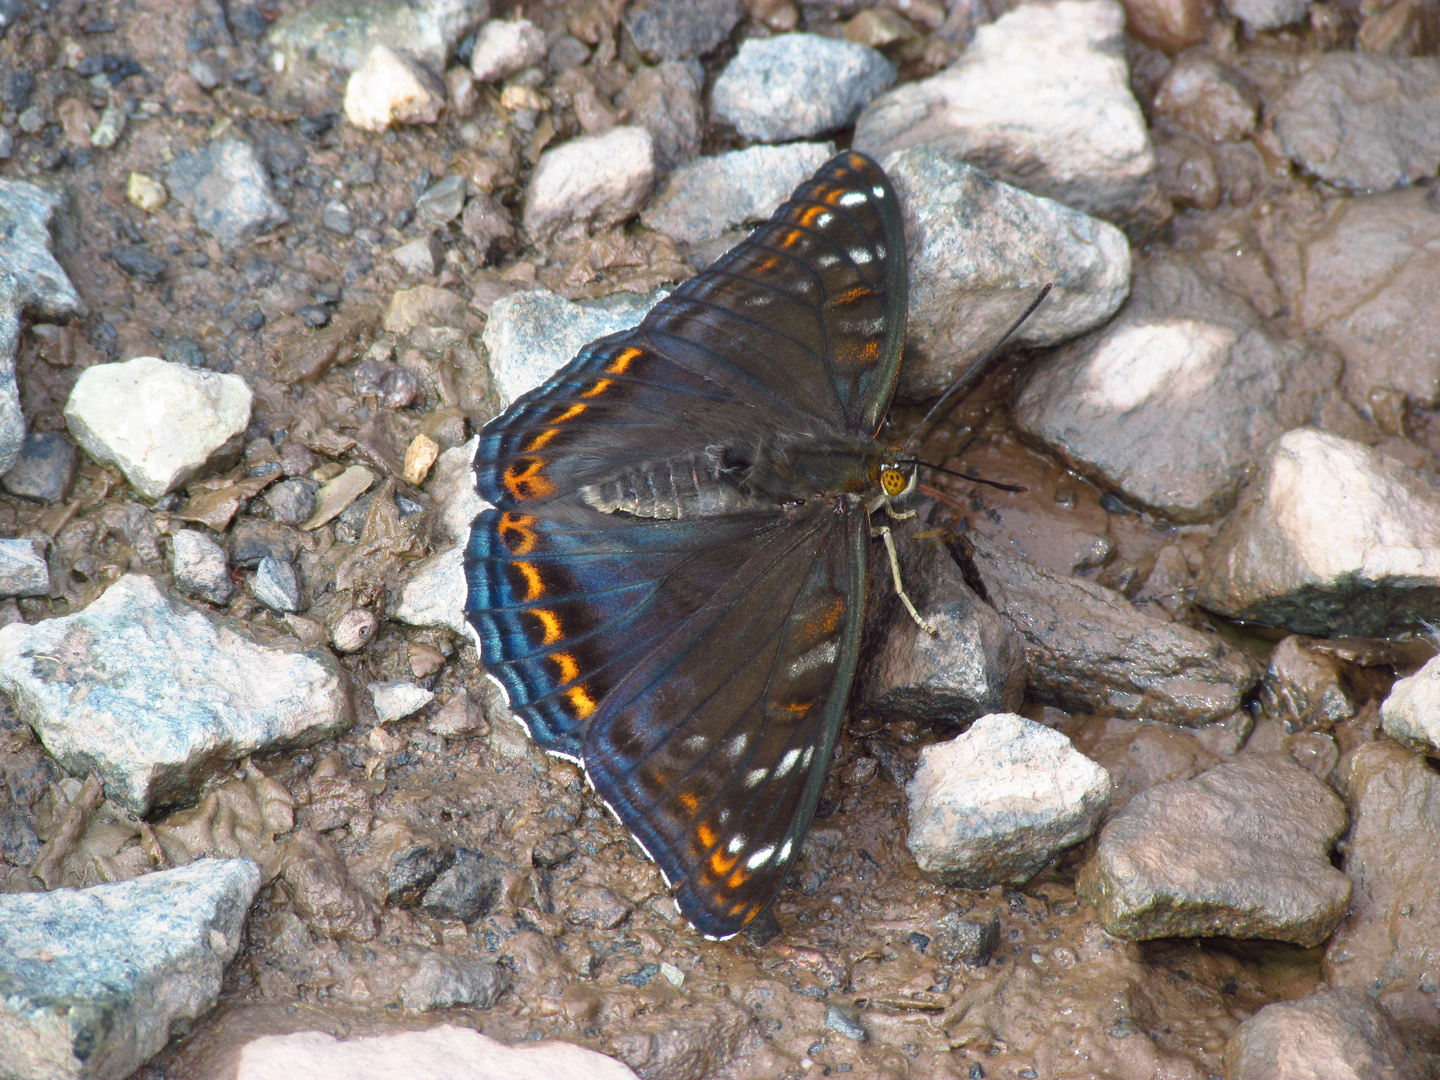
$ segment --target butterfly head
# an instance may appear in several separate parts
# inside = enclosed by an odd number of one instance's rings
[[[878,490],[873,498],[868,501],[868,507],[872,513],[883,507],[890,509],[893,502],[903,499],[915,490],[918,480],[918,463],[902,455],[900,447],[889,447],[879,460],[874,479]]]

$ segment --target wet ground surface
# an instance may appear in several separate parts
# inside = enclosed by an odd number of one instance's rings
[[[219,1075],[237,1046],[256,1035],[316,1028],[346,1036],[429,1026],[442,1017],[507,1041],[562,1037],[617,1056],[647,1077],[1218,1077],[1226,1037],[1266,1003],[1304,996],[1322,983],[1321,949],[1228,940],[1127,943],[1104,934],[1073,882],[1083,851],[1072,851],[1022,889],[973,892],[928,883],[905,848],[905,786],[921,747],[956,731],[851,717],[799,866],[774,907],[775,928],[720,944],[702,940],[676,916],[661,878],[567,763],[543,757],[513,724],[481,720],[471,735],[434,734],[428,722],[455,693],[493,701],[469,640],[386,621],[365,650],[344,657],[359,722],[344,739],[252,762],[255,773],[217,783],[241,820],[269,798],[290,801],[309,846],[239,829],[220,812],[193,827],[241,835],[239,849],[272,864],[217,1008],[135,1074],[148,1080]],[[243,376],[257,395],[247,443],[306,448],[314,463],[368,461],[393,475],[335,525],[308,532],[241,514],[277,542],[298,547],[307,610],[286,621],[239,589],[226,610],[264,638],[318,641],[343,610],[394,596],[407,567],[439,546],[432,495],[396,479],[398,456],[435,412],[457,408],[475,431],[498,407],[479,352],[482,311],[396,339],[399,365],[421,377],[423,404],[385,410],[355,368],[395,291],[415,284],[387,253],[424,232],[413,211],[416,196],[447,173],[479,177],[510,214],[542,147],[581,130],[573,108],[560,107],[527,132],[485,87],[473,115],[373,136],[338,116],[344,76],[290,91],[267,65],[255,34],[223,35],[221,5],[183,2],[62,3],[23,16],[0,42],[0,72],[33,72],[31,98],[53,121],[21,136],[0,172],[68,192],[55,247],[90,314],[62,328],[22,334],[17,373],[31,431],[65,431],[62,409],[79,373],[96,363],[152,354]],[[924,455],[1026,490],[1013,494],[941,477],[935,521],[1004,542],[1038,564],[1122,589],[1132,600],[1228,635],[1263,661],[1274,641],[1184,605],[1214,525],[1175,526],[1130,509],[1014,434],[1008,406],[1032,356],[1008,358],[929,440]],[[142,505],[116,470],[83,459],[69,495],[55,506],[0,495],[0,535],[49,537],[53,596],[18,602],[29,622],[79,610],[127,569],[165,575],[164,538],[201,516],[192,501]],[[440,273],[423,279],[468,299],[478,286],[544,285],[572,298],[648,288],[691,272],[671,240],[637,228],[539,251],[512,237],[477,246],[456,221],[442,227],[447,255]],[[229,251],[205,234],[176,200],[148,215],[125,196],[130,172],[162,175],[166,161],[227,129],[245,132],[261,149],[290,222]],[[469,924],[428,915],[381,883],[393,854],[417,849],[480,852],[496,882],[487,912]],[[1152,242],[1208,251],[1244,284],[1250,257],[1232,235],[1329,197],[1304,179],[1270,177],[1243,208],[1186,209]],[[397,991],[423,950],[498,962],[507,986],[490,1008],[406,1012]],[[9,714],[0,737],[11,806],[44,842],[60,827],[59,771]],[[89,885],[154,863],[142,828],[102,814],[56,884]],[[614,42],[618,3],[524,5],[529,17],[588,42]],[[999,946],[983,967],[948,958],[935,928],[955,912],[999,919]],[[1326,43],[1309,27],[1229,43],[1257,69],[1285,70]],[[124,139],[104,152],[78,145],[61,117],[96,115],[114,92],[137,103]],[[380,728],[364,686],[402,677],[431,688],[441,700],[413,718]],[[894,48],[903,80],[933,73],[957,48],[920,22],[916,40]],[[1102,758],[1108,721],[1030,704],[1024,711]],[[623,37],[589,73],[603,96],[617,96],[639,64]],[[1440,422],[1416,409],[1402,426],[1411,460],[1429,467],[1440,450]],[[141,67],[102,92],[69,56],[118,56]],[[1394,670],[1353,665],[1347,674],[1360,702],[1382,699]],[[125,271],[113,252],[140,244],[167,264],[154,282]],[[1194,746],[1156,745],[1134,786],[1162,777]],[[320,227],[325,204],[342,196],[357,226],[346,236]],[[201,56],[224,73],[219,87],[202,93],[180,59]],[[1185,559],[1174,582],[1147,585],[1160,551],[1178,546]],[[258,31],[296,5],[277,1],[231,23]],[[702,134],[706,154],[743,144],[733,130],[711,124]],[[761,16],[703,60],[711,78]],[[32,888],[24,861],[0,870],[7,892]],[[1251,281],[1261,301],[1274,290],[1267,271]],[[306,326],[306,309],[319,305],[329,326]],[[1137,86],[1154,56],[1137,45]],[[257,794],[260,773],[288,794]],[[1277,297],[1278,326],[1300,336]],[[828,24],[819,5],[802,9],[816,27]],[[903,407],[893,417],[901,431],[918,413]],[[423,508],[404,517],[395,495]]]

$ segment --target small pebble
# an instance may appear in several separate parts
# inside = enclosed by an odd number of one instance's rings
[[[48,566],[44,558],[38,554],[28,539],[0,539],[0,597],[26,597],[47,595],[50,585]]]
[[[405,680],[387,681],[368,684],[379,723],[384,724],[399,720],[411,715],[435,699],[434,693],[412,682]]]
[[[405,124],[430,124],[436,121],[445,102],[444,82],[421,62],[383,45],[374,45],[347,82],[344,109],[347,119],[357,127],[374,132],[384,131],[393,122]]]
[[[318,485],[312,480],[293,478],[279,482],[265,493],[264,502],[270,508],[275,520],[286,524],[297,525],[309,518],[316,507]]]
[[[365,647],[374,636],[378,628],[379,621],[374,612],[364,608],[356,608],[345,612],[335,624],[331,637],[332,643],[340,653],[354,653]]]
[[[299,611],[302,605],[300,585],[296,571],[292,564],[268,556],[259,563],[253,585],[255,599],[271,610],[281,613]]]
[[[55,504],[63,499],[73,477],[76,460],[76,446],[59,432],[32,432],[26,436],[17,459],[3,478],[4,489],[13,495]]]
[[[443,222],[456,218],[464,208],[467,188],[465,176],[461,175],[452,175],[444,178],[427,189],[416,201],[416,212],[432,221]]]
[[[854,1041],[865,1041],[867,1037],[867,1032],[851,1014],[838,1006],[831,1005],[826,1008],[825,1019],[825,1026]]]
[[[407,449],[404,461],[404,479],[406,483],[417,487],[423,483],[439,455],[440,449],[438,442],[422,434],[416,436]]]
[[[414,275],[434,276],[443,264],[445,251],[442,243],[436,236],[431,235],[415,239],[392,251],[392,258],[405,270]]]
[[[328,305],[322,304],[313,304],[303,306],[298,309],[297,313],[309,328],[320,328],[325,326],[331,321],[332,313]]]
[[[227,604],[234,589],[224,549],[206,533],[191,529],[181,529],[171,537],[173,583],[175,588],[192,596],[218,604]]]
[[[124,245],[111,250],[110,257],[127,274],[153,284],[160,280],[168,266],[167,260],[157,256],[141,245]]]
[[[540,61],[545,56],[545,35],[535,24],[526,19],[492,19],[482,26],[477,36],[471,58],[471,72],[478,81],[490,83],[498,82]]]
[[[337,200],[327,203],[323,210],[321,220],[323,227],[330,231],[341,235],[348,236],[353,232],[355,227],[352,212],[349,206],[343,202]]]

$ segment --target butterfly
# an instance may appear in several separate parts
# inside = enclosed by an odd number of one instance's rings
[[[465,554],[468,620],[477,635],[484,669],[504,688],[512,710],[542,749],[581,763],[592,786],[659,868],[683,916],[707,938],[731,937],[769,907],[801,851],[838,739],[858,660],[872,516],[915,488],[915,464],[877,439],[895,388],[905,333],[907,276],[899,204],[885,172],[866,155],[846,151],[827,163],[747,239],[657,304],[637,327],[599,339],[483,428],[474,466],[478,493],[492,505],[475,518]]]

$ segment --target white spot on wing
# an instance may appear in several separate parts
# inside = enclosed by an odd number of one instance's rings
[[[775,770],[777,777],[782,777],[788,775],[794,768],[801,756],[801,751],[797,748],[792,748],[783,756]]]
[[[787,839],[781,847],[777,858],[781,861],[788,859],[793,847],[793,839]]]
[[[756,852],[747,860],[745,864],[748,869],[754,870],[765,864],[775,852],[775,847],[771,845]]]
[[[746,732],[732,738],[725,750],[732,761],[738,760],[743,754],[748,746],[749,736]]]
[[[746,837],[742,834],[736,834],[726,846],[727,853],[733,855],[741,851],[745,845],[746,841]]]
[[[708,746],[709,740],[705,735],[696,734],[689,737],[683,741],[682,746],[688,751],[692,753],[698,753],[704,750]]]
[[[748,788],[753,788],[762,782],[766,777],[768,770],[764,768],[757,768],[751,770],[745,774],[744,785]]]
[[[868,202],[869,196],[862,192],[852,191],[843,195],[839,201],[839,205],[843,207],[851,207],[863,204]]]
[[[801,767],[808,768],[814,756],[814,747],[811,746],[806,748],[801,758]]]

